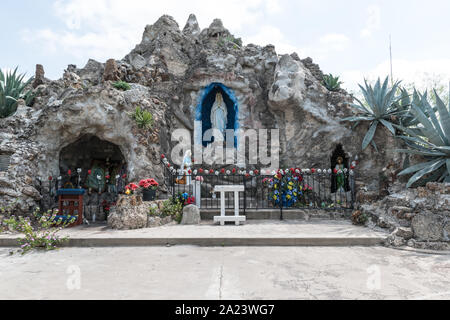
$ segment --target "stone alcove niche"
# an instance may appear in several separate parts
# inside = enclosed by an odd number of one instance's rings
[[[100,139],[94,135],[84,135],[76,141],[61,150],[59,158],[59,168],[64,178],[63,185],[70,186],[70,183],[75,186],[77,185],[77,175],[76,170],[81,167],[82,171],[81,178],[82,183],[82,187],[89,189],[98,189],[94,186],[90,185],[87,181],[88,170],[92,170],[96,176],[95,168],[101,168],[104,176],[110,175],[113,185],[115,182],[115,176],[126,174],[126,161],[119,147],[111,142],[105,141]],[[66,176],[69,169],[73,172],[73,176],[70,182]],[[99,191],[104,192],[108,191],[106,186]]]
[[[203,141],[203,138],[206,132],[212,128],[211,119],[211,112],[217,93],[221,93],[225,104],[227,108],[227,121],[226,130],[239,130],[239,109],[237,99],[233,91],[226,86],[220,83],[212,83],[203,90],[200,98],[199,103],[196,109],[196,121],[201,121],[201,126],[202,132],[195,133],[196,139],[196,144],[202,145],[205,147],[211,142]],[[238,144],[238,139],[235,135],[235,148]],[[211,141],[212,143],[214,140],[214,136]]]
[[[343,160],[344,168],[348,169],[350,168],[349,164],[350,160],[348,156],[345,152],[343,147],[342,144],[338,144],[333,152],[332,156],[331,157],[331,169],[333,170],[335,169],[338,162],[338,158],[342,156]],[[333,175],[331,178],[331,193],[335,193],[337,190],[337,184],[336,177]],[[350,187],[348,179],[346,179],[345,186],[344,188],[346,192],[350,191]]]

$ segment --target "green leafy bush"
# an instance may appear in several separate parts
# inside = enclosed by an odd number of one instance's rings
[[[359,210],[356,210],[352,215],[351,219],[353,224],[356,225],[365,225],[369,219],[367,215]]]
[[[113,85],[116,89],[126,91],[131,89],[131,87],[127,82],[123,81],[118,81],[113,84]]]
[[[330,91],[331,91],[335,92],[340,90],[343,83],[340,81],[339,80],[339,76],[335,77],[331,74],[329,74],[323,76],[323,85]]]
[[[0,69],[0,118],[5,118],[13,114],[17,109],[17,100],[24,99],[27,106],[33,101],[34,97],[32,90],[25,91],[26,87],[33,81],[33,77],[25,82],[23,80],[26,74],[17,74],[17,68],[12,72],[3,73]]]
[[[440,181],[450,182],[450,106],[446,106],[435,91],[436,105],[435,109],[430,105],[425,94],[419,99],[418,95],[412,102],[410,112],[412,117],[416,120],[412,127],[397,126],[406,134],[401,137],[410,148],[397,150],[400,152],[422,156],[426,161],[412,166],[399,173],[399,175],[415,174],[408,181],[407,187],[411,187],[414,184],[419,181],[423,184],[432,181]],[[438,114],[435,113],[437,108]]]
[[[178,198],[174,199],[172,198],[168,200],[164,202],[163,201],[163,206],[161,210],[161,217],[164,217],[171,216],[176,222],[181,223],[182,217],[183,208],[183,204],[178,200]]]
[[[383,125],[395,136],[395,130],[392,122],[397,117],[401,117],[406,111],[398,108],[398,104],[402,103],[402,95],[396,95],[399,86],[399,82],[396,82],[389,90],[388,85],[388,78],[387,76],[382,86],[379,77],[374,87],[368,84],[365,79],[365,87],[359,86],[360,87],[364,97],[365,103],[355,98],[359,104],[352,104],[358,113],[356,116],[343,119],[342,121],[356,122],[358,124],[362,121],[370,123],[370,127],[363,140],[362,147],[363,151],[370,143],[377,151],[377,147],[373,139],[379,124]]]
[[[57,233],[71,224],[76,221],[76,217],[69,217],[65,220],[60,219],[57,213],[52,213],[51,211],[41,214],[38,208],[33,214],[36,221],[36,226],[32,225],[31,219],[20,216],[18,218],[13,216],[8,219],[5,219],[4,222],[9,228],[23,234],[23,238],[18,239],[21,253],[24,254],[34,249],[54,250],[69,239],[66,237],[62,238],[57,235]]]
[[[139,107],[137,107],[133,113],[130,113],[130,117],[135,120],[139,128],[144,129],[150,129],[153,127],[154,121],[152,113],[148,111],[144,110]]]
[[[224,46],[228,43],[229,43],[233,44],[235,49],[238,49],[242,47],[243,43],[241,38],[235,38],[234,36],[230,35],[219,40],[219,44],[220,46]]]

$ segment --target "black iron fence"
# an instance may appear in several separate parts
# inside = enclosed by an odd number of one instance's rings
[[[353,170],[307,170],[293,169],[265,174],[261,174],[257,171],[244,172],[240,171],[225,173],[211,170],[201,172],[194,170],[185,173],[166,167],[165,183],[173,197],[197,197],[196,202],[203,209],[221,209],[220,194],[215,192],[215,186],[232,185],[244,186],[245,191],[239,194],[239,205],[241,210],[274,209],[278,210],[307,209],[340,210],[353,210],[355,198],[354,175]],[[225,198],[226,209],[234,209],[235,202],[234,193],[226,193]]]

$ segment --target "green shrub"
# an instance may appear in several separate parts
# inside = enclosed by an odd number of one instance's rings
[[[161,217],[166,217],[171,216],[177,223],[181,223],[182,217],[183,208],[183,204],[176,199],[170,198],[172,199],[166,200],[168,201],[163,202],[163,206],[161,210]]]
[[[38,208],[33,214],[36,221],[36,226],[32,226],[31,219],[20,216],[17,218],[13,216],[8,219],[4,220],[4,222],[9,228],[23,234],[24,237],[18,240],[21,253],[24,254],[34,249],[54,250],[69,239],[66,237],[62,238],[57,235],[57,233],[71,224],[76,221],[76,217],[68,217],[66,221],[57,218],[58,213],[52,213],[51,211],[41,214]]]
[[[33,76],[26,82],[23,81],[25,74],[17,74],[17,68],[12,72],[7,72],[5,75],[0,69],[0,118],[5,118],[13,114],[17,109],[17,101],[24,98],[26,105],[30,105],[34,97],[32,90],[25,91],[25,89],[33,80]]]
[[[434,109],[428,102],[426,94],[420,98],[416,95],[411,104],[410,117],[416,119],[415,123],[410,127],[396,126],[406,134],[401,137],[410,149],[400,149],[399,152],[422,156],[424,160],[424,162],[411,166],[398,174],[403,175],[414,174],[408,181],[407,188],[416,183],[424,184],[431,181],[446,182],[450,182],[450,106],[446,106],[435,91],[436,105]]]
[[[379,124],[383,125],[395,136],[395,130],[392,122],[396,117],[400,117],[407,112],[397,107],[401,103],[402,95],[396,95],[399,86],[399,82],[396,82],[389,90],[388,85],[388,78],[387,76],[382,86],[379,77],[374,87],[368,84],[365,79],[365,87],[359,86],[360,87],[364,97],[365,103],[355,98],[359,104],[352,104],[351,106],[355,108],[358,113],[356,116],[343,119],[342,121],[356,122],[357,125],[362,121],[370,123],[370,127],[363,140],[362,147],[363,151],[370,143],[377,151],[377,147],[373,139]]]
[[[139,107],[137,107],[134,112],[129,114],[131,118],[135,120],[139,128],[144,129],[150,129],[153,127],[154,121],[152,113],[148,111],[144,110]]]
[[[352,215],[351,219],[353,224],[356,225],[365,225],[369,219],[367,215],[359,210],[356,210]]]
[[[339,75],[338,77],[334,77],[332,74],[328,74],[323,76],[323,85],[330,91],[331,91],[335,92],[340,90],[341,88],[341,84],[344,84],[340,81],[339,80]]]
[[[237,49],[241,48],[243,44],[241,38],[235,38],[234,36],[230,35],[219,40],[219,44],[220,46],[224,46],[228,43],[234,44],[233,45],[236,50]]]
[[[131,86],[126,82],[122,81],[118,81],[113,84],[113,85],[116,89],[126,91],[131,89]]]

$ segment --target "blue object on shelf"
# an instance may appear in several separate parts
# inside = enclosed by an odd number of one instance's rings
[[[85,189],[61,189],[57,190],[57,196],[64,195],[83,195],[87,192],[86,191]]]

